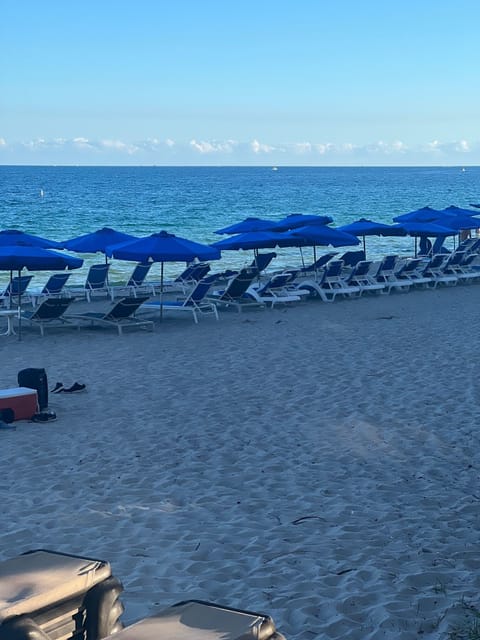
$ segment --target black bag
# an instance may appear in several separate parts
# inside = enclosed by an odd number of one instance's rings
[[[20,387],[24,387],[36,390],[38,399],[39,410],[42,411],[48,407],[48,384],[46,371],[42,368],[28,368],[20,371],[18,374],[18,384]]]

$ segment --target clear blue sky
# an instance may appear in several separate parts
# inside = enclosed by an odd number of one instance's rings
[[[480,2],[476,0],[328,0],[0,0],[0,164],[260,164],[337,165],[480,164],[480,61],[479,46]]]

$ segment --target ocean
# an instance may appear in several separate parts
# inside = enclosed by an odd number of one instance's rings
[[[288,214],[299,213],[329,215],[334,219],[333,227],[343,225],[363,217],[390,224],[394,216],[428,205],[440,209],[452,204],[463,207],[480,202],[480,167],[168,167],[0,166],[0,229],[17,229],[61,241],[107,226],[137,236],[144,236],[163,230],[203,243],[210,243],[223,238],[213,231],[251,216],[277,220]],[[414,238],[386,238],[368,237],[367,242],[368,257],[374,259],[389,252],[412,254]],[[251,252],[223,252],[219,269],[251,262]],[[301,259],[299,249],[277,249],[276,265],[299,264]],[[71,283],[83,282],[88,265],[105,260],[102,254],[81,256],[85,261],[84,268],[72,274]],[[132,264],[112,261],[112,278],[121,280],[132,270]],[[183,265],[170,265],[166,273],[178,273]],[[302,252],[307,263],[312,258],[308,248]],[[46,274],[37,274],[34,280],[40,284]]]

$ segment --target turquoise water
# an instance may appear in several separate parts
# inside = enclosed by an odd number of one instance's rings
[[[280,167],[275,171],[270,167],[56,167],[0,166],[0,228],[15,228],[57,240],[64,240],[107,226],[138,236],[146,235],[163,229],[199,242],[208,243],[221,239],[214,230],[253,215],[276,220],[290,213],[326,214],[334,218],[334,226],[346,225],[362,216],[390,224],[394,216],[428,205],[440,209],[452,204],[465,207],[480,200],[480,167],[371,168]],[[375,258],[388,252],[413,253],[413,238],[371,238],[367,239],[368,257]],[[251,261],[251,252],[224,252],[219,269]],[[277,264],[297,264],[300,259],[298,249],[280,249]],[[113,277],[124,277],[132,265],[114,261],[112,267]],[[88,265],[105,259],[99,255],[82,255]],[[72,276],[71,281],[84,281],[84,268]],[[182,265],[170,265],[170,273],[178,272]],[[45,279],[42,273],[34,278],[39,282]],[[307,248],[304,252],[306,261],[310,256]]]

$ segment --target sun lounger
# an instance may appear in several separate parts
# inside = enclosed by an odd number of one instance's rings
[[[253,281],[258,275],[258,270],[250,268],[244,268],[230,280],[226,288],[223,290],[214,291],[212,294],[207,296],[207,299],[214,303],[215,305],[223,307],[235,307],[240,313],[244,308],[251,307],[265,307],[265,303],[255,300],[246,293]]]
[[[33,289],[27,288],[26,295],[29,296],[34,306],[46,298],[56,297],[64,295],[68,295],[64,288],[71,275],[70,271],[51,275],[42,289]]]
[[[144,320],[134,317],[135,312],[139,309],[142,304],[150,298],[146,297],[126,297],[121,299],[108,311],[104,313],[88,312],[80,314],[72,314],[65,317],[70,321],[76,321],[79,329],[82,322],[87,323],[92,326],[96,324],[108,327],[115,327],[120,336],[124,328],[129,327],[134,328],[151,329],[153,332],[154,324],[152,321]]]
[[[411,283],[405,278],[402,280],[396,277],[396,273],[401,269],[403,264],[397,255],[387,255],[381,260],[373,277],[376,282],[384,285],[384,289],[381,293],[390,293],[394,289],[405,292],[409,290]]]
[[[146,278],[151,268],[153,263],[138,263],[135,267],[127,282],[123,284],[112,286],[110,289],[112,300],[118,295],[128,296],[146,295],[144,294],[155,295],[155,284],[146,282]]]
[[[212,267],[207,263],[199,262],[187,266],[183,272],[172,281],[164,281],[163,286],[163,291],[168,291],[172,292],[179,291],[185,293],[194,286],[199,281],[205,277]],[[159,293],[160,283],[156,282],[155,285],[155,291]]]
[[[0,301],[5,306],[9,306],[13,303],[16,304],[19,296],[30,301],[30,297],[26,294],[27,288],[34,276],[28,275],[30,276],[17,276],[13,277],[5,289],[3,293],[0,294]]]
[[[275,625],[271,617],[265,614],[231,608],[204,601],[194,600],[189,600],[174,605],[153,616],[143,619],[111,636],[107,640],[285,640],[284,636],[276,631]]]
[[[84,294],[89,303],[95,294],[105,294],[113,299],[111,290],[107,281],[110,264],[98,264],[90,266],[84,286],[81,288],[75,287],[70,289],[72,295]]]
[[[247,289],[246,294],[258,302],[266,304],[273,308],[275,305],[282,304],[296,303],[301,301],[303,295],[308,295],[308,290],[290,288],[289,286],[293,279],[293,274],[287,273],[273,275],[267,282],[253,284]]]
[[[370,273],[373,262],[371,261],[362,260],[355,265],[348,276],[346,277],[345,281],[348,286],[358,287],[360,290],[360,294],[367,293],[380,293],[385,289],[385,285],[382,283],[376,282]]]
[[[48,298],[41,303],[34,311],[22,310],[20,318],[22,322],[26,322],[33,326],[37,326],[42,336],[44,336],[45,327],[53,328],[74,326],[69,319],[64,317],[65,312],[75,299],[72,297],[66,298],[59,297],[57,298]]]
[[[444,267],[449,256],[445,254],[438,254],[433,256],[424,271],[424,275],[430,279],[429,288],[435,288],[441,284],[447,286],[455,286],[458,281],[458,277],[451,273],[449,274],[444,272]]]
[[[109,563],[103,561],[40,549],[31,551],[0,563],[0,640],[65,640],[74,638],[80,640],[100,640],[124,627],[119,619],[124,610],[119,598],[123,589],[120,581],[113,577]]]
[[[189,295],[182,299],[175,301],[148,301],[141,306],[140,310],[154,310],[158,311],[162,310],[162,314],[170,312],[188,312],[192,314],[195,323],[198,324],[198,315],[214,315],[217,320],[219,319],[216,305],[212,302],[207,301],[205,298],[215,279],[215,276],[211,276],[199,281]]]

